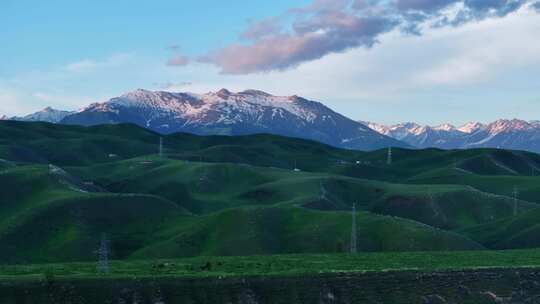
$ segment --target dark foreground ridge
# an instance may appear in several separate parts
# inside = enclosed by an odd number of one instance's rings
[[[130,303],[153,304],[157,303],[176,304],[190,303],[205,304],[256,304],[260,303],[271,304],[372,303],[392,303],[397,304],[426,303],[487,303],[537,303],[540,296],[540,268],[515,270],[509,269],[496,269],[432,272],[400,271],[346,274],[324,274],[305,277],[279,277],[267,278],[257,277],[221,279],[217,278],[195,279],[162,278],[152,279],[113,279],[109,280],[87,279],[68,281],[16,282],[0,282],[0,301],[7,304],[24,303],[60,304],[75,303],[99,304],[104,303]]]
[[[161,259],[200,256],[231,256],[303,253],[345,253],[351,248],[352,204],[356,202],[357,250],[363,252],[445,251],[519,249],[539,247],[540,195],[540,155],[519,151],[484,149],[461,151],[392,149],[367,152],[338,149],[315,142],[271,135],[258,135],[234,137],[175,134],[164,136],[133,125],[110,125],[91,127],[69,126],[39,123],[0,122],[0,260],[4,263],[30,264],[97,260],[96,252],[103,238],[109,245],[108,251],[110,260]],[[159,155],[160,137],[163,141],[163,155]]]
[[[494,250],[540,248],[540,187],[540,155],[521,151],[482,149],[464,151],[387,149],[370,152],[344,150],[310,141],[271,135],[258,135],[234,137],[175,134],[164,136],[133,125],[112,125],[88,127],[0,121],[0,303],[130,303],[273,303],[534,303],[539,283],[540,252],[536,249],[513,251]],[[344,254],[355,247],[361,254]]]
[[[391,253],[344,255],[301,255],[234,257],[203,257],[177,260],[143,261],[116,261],[111,263],[110,273],[98,273],[94,263],[79,263],[21,266],[3,266],[0,278],[0,303],[53,303],[57,304],[70,303],[164,303],[176,304],[185,303],[217,304],[234,303],[297,304],[344,303],[536,303],[540,292],[540,250],[522,250],[521,251],[432,253]]]
[[[97,274],[94,263],[64,264],[3,267],[0,279],[0,303],[23,303],[89,303],[162,303],[166,304],[195,303],[207,304],[246,303],[290,304],[351,303],[536,303],[540,293],[540,266],[524,265],[537,261],[540,254],[538,250],[494,252],[422,253],[339,255],[310,255],[200,258],[149,262],[145,261],[112,262],[110,274]]]

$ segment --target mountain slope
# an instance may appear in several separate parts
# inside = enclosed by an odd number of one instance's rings
[[[111,242],[111,259],[165,258],[196,255],[334,252],[348,250],[351,238],[352,204],[356,202],[357,216],[358,250],[369,251],[467,250],[490,248],[513,248],[537,246],[538,199],[540,191],[536,168],[540,167],[540,154],[492,149],[447,150],[431,149],[419,150],[393,149],[393,162],[387,163],[387,149],[369,152],[340,149],[312,141],[266,134],[243,136],[199,136],[181,133],[162,135],[132,124],[106,125],[87,127],[45,123],[2,121],[0,126],[0,237],[0,259],[9,263],[93,260],[103,234]],[[160,136],[164,141],[163,156],[156,155]],[[499,229],[506,223],[513,224],[508,231]]]
[[[199,255],[210,256],[230,255],[277,254],[300,252],[306,253],[325,252],[343,252],[349,249],[351,217],[350,212],[325,212],[293,207],[259,207],[255,208],[240,208],[230,209],[177,223],[159,236],[162,240],[135,252],[131,257],[136,259],[149,258],[162,258]],[[358,243],[359,250],[366,252],[394,251],[481,250],[482,246],[471,240],[454,233],[438,229],[409,220],[373,214],[368,212],[360,212],[357,216],[359,238]]]
[[[430,126],[423,126],[413,123],[404,123],[391,126],[387,126],[369,122],[362,122],[367,126],[375,130],[380,133],[407,143],[415,147],[420,148],[462,149],[481,148],[495,148],[530,151],[540,153],[540,123],[533,121],[529,122],[516,119],[511,120],[501,119],[486,125],[476,122],[470,122],[458,128],[448,124],[434,127]]]
[[[80,168],[69,168],[69,171],[115,193],[141,193],[160,196],[178,204],[194,214],[205,214],[229,208],[264,205],[295,206],[324,211],[347,211],[351,209],[351,202],[356,201],[358,209],[378,214],[397,216],[414,220],[437,228],[452,229],[483,223],[493,220],[511,216],[513,211],[513,201],[510,197],[495,196],[465,186],[449,185],[408,185],[385,183],[321,173],[297,172],[289,170],[223,163],[219,164],[184,162],[147,157]],[[518,212],[522,212],[539,206],[525,201],[518,201]]]
[[[48,107],[42,110],[22,117],[14,117],[10,118],[4,117],[4,120],[11,120],[31,122],[41,122],[58,123],[66,117],[75,113],[70,111],[57,110],[50,107]]]
[[[464,229],[461,233],[477,241],[490,248],[495,249],[538,248],[540,245],[540,207],[520,214],[516,217],[512,217]]]
[[[165,134],[184,132],[202,135],[244,135],[260,133],[266,133],[314,140],[342,148],[370,150],[391,146],[408,148],[407,144],[380,134],[361,124],[333,111],[319,102],[312,101],[296,96],[285,97],[272,95],[259,91],[251,90],[235,93],[223,89],[219,91],[205,94],[158,92],[137,90],[102,103],[93,104],[79,112],[64,118],[60,123],[89,126],[100,124],[132,123]]]
[[[180,206],[181,200],[172,201],[155,195],[128,193],[96,192],[89,188],[83,188],[87,183],[78,184],[68,179],[71,175],[58,168],[53,170],[47,166],[23,165],[0,173],[0,183],[6,187],[0,194],[0,245],[3,249],[0,253],[2,261],[20,263],[88,260],[95,260],[95,251],[103,234],[110,240],[112,258],[116,259],[172,257],[200,255],[237,255],[302,252],[336,252],[348,250],[352,215],[346,210],[331,210],[323,211],[290,204],[281,204],[281,197],[272,197],[263,205],[252,197],[243,198],[251,205],[231,206],[227,209],[195,216]],[[475,250],[483,247],[473,241],[451,232],[438,229],[410,220],[366,212],[358,212],[359,248],[364,251]],[[236,177],[245,184],[230,190],[233,181],[223,187],[218,184],[199,193],[199,202],[218,203],[221,197],[225,201],[241,188],[257,190],[250,185],[252,177],[242,178]],[[298,186],[293,179],[297,172],[291,171],[269,172],[264,168],[257,168],[263,179],[281,173],[282,185],[290,189]],[[182,172],[185,176],[164,176],[180,185],[196,188],[200,186],[190,184],[185,178],[197,178],[197,174],[174,168],[173,172]],[[242,165],[228,165],[232,174],[244,175]],[[124,171],[145,171],[133,169],[126,161],[112,166],[122,165]],[[301,194],[295,193],[293,197],[298,200],[302,200]],[[206,166],[191,163],[184,166]],[[319,184],[314,179],[313,186]],[[154,181],[164,185],[164,181]]]

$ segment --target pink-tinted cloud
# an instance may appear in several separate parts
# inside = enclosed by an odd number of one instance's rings
[[[428,20],[438,18],[435,26],[459,25],[472,20],[477,20],[489,17],[501,17],[513,12],[532,0],[395,0],[389,1],[367,0],[314,0],[310,5],[289,10],[285,16],[271,18],[254,23],[240,36],[248,43],[233,43],[199,58],[200,61],[217,65],[224,74],[246,74],[288,69],[303,63],[322,58],[327,54],[343,52],[352,48],[363,47],[370,48],[376,43],[379,36],[396,28],[408,33],[421,34],[419,26]],[[443,10],[459,3],[462,9],[451,20],[443,14]]]
[[[168,60],[167,65],[172,66],[185,66],[190,63],[190,59],[186,56],[182,55],[175,55]]]
[[[332,10],[319,12],[306,20],[294,22],[292,33],[272,33],[255,40],[252,44],[234,44],[205,56],[201,60],[205,62],[211,62],[221,67],[223,73],[230,74],[243,74],[286,69],[307,61],[318,59],[330,53],[341,52],[351,48],[361,46],[370,47],[375,44],[377,36],[393,28],[395,24],[392,20],[376,17],[359,17],[339,11]]]
[[[273,18],[269,18],[264,20],[251,23],[249,27],[241,34],[241,38],[248,40],[255,40],[272,35],[274,35],[280,32],[282,28],[279,17],[275,17]]]

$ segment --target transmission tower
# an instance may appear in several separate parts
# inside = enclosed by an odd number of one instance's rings
[[[293,171],[298,172],[302,171],[298,168],[297,161],[295,158],[294,163],[294,167]]]
[[[328,200],[327,195],[327,191],[324,186],[321,180],[320,185],[320,199],[321,201],[325,201]]]
[[[208,168],[206,167],[205,166],[204,170],[199,179],[201,181],[206,181],[208,178]]]
[[[388,149],[387,160],[387,164],[390,165],[392,164],[392,147],[389,147]]]
[[[159,144],[159,156],[160,158],[163,157],[163,137],[160,137]]]
[[[352,209],[352,224],[351,237],[350,252],[354,254],[355,253],[357,253],[357,232],[356,213],[356,203],[354,203]]]
[[[98,258],[97,271],[101,274],[108,274],[109,272],[109,241],[104,233],[101,238],[100,245],[99,249],[97,250]]]
[[[513,192],[513,202],[514,200],[513,215],[516,216],[517,216],[518,210],[518,197],[519,193],[517,187],[514,187]]]

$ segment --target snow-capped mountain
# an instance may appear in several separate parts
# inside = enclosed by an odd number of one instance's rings
[[[386,126],[373,123],[364,123],[368,126],[380,133],[400,140],[419,148],[426,148],[433,147],[447,149],[488,148],[496,148],[524,150],[540,153],[540,122],[536,121],[527,121],[515,119],[511,120],[502,119],[488,124],[484,124],[477,122],[471,122],[459,127],[448,124],[435,127],[429,126],[423,126],[413,123],[406,123],[390,126]]]
[[[74,112],[58,110],[54,109],[50,107],[48,107],[40,111],[27,115],[23,117],[17,117],[5,118],[11,120],[23,121],[36,122],[38,121],[54,123],[59,123],[63,119],[69,115],[73,114]]]
[[[267,133],[314,140],[339,147],[354,149],[369,150],[391,146],[396,147],[408,147],[410,146],[398,140],[380,134],[361,124],[333,111],[319,102],[312,101],[296,96],[274,96],[261,91],[249,90],[237,93],[233,93],[225,89],[205,94],[157,92],[140,89],[102,103],[95,103],[61,120],[64,124],[90,125],[114,123],[133,123],[161,133],[187,132],[202,135],[243,135],[259,133]]]
[[[456,129],[462,132],[467,134],[471,134],[479,130],[485,129],[486,127],[487,126],[483,124],[478,122],[470,122]]]

